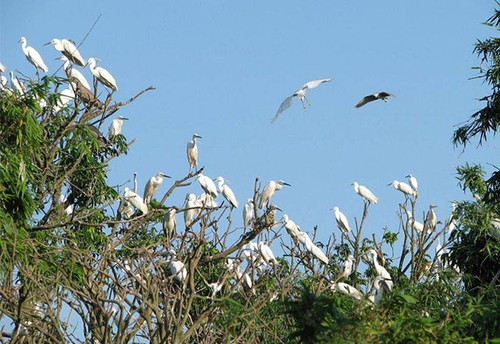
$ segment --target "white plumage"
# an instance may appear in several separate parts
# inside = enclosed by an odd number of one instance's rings
[[[105,86],[114,90],[115,91],[119,90],[118,89],[116,82],[113,76],[105,69],[101,67],[96,67],[96,61],[94,58],[90,58],[89,57],[88,62],[91,72],[98,81]]]
[[[338,207],[334,207],[333,209],[337,225],[340,230],[344,232],[350,232],[351,229],[350,229],[347,218],[339,209]]]
[[[263,209],[270,201],[273,196],[276,192],[277,191],[282,189],[283,185],[291,186],[287,183],[282,180],[277,181],[271,180],[265,187],[263,191],[260,195],[259,206],[260,209]]]
[[[366,187],[362,185],[360,185],[356,182],[355,182],[351,185],[353,185],[355,192],[363,198],[370,203],[372,203],[376,204],[378,201],[378,197],[377,197]]]
[[[21,37],[20,41],[18,42],[21,42],[22,49],[28,61],[35,66],[36,69],[40,69],[44,71],[46,74],[48,71],[48,67],[47,67],[39,53],[32,47],[31,46],[27,46],[27,42],[25,37]]]
[[[225,181],[223,177],[219,176],[216,180],[218,183],[219,190],[227,201],[231,204],[232,207],[237,208],[238,208],[238,202],[232,190],[229,186],[225,184]]]

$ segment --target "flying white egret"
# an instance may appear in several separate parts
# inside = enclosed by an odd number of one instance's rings
[[[350,229],[347,218],[339,209],[338,207],[335,207],[333,208],[336,221],[338,228],[345,233],[350,232]]]
[[[232,207],[237,208],[238,208],[238,202],[231,188],[226,184],[225,185],[225,181],[223,177],[219,176],[216,180],[218,182],[218,186],[219,190],[227,201],[229,202]]]
[[[162,223],[165,234],[168,237],[172,237],[176,230],[176,215],[178,208],[174,206],[169,208],[168,208],[164,216],[163,223]]]
[[[186,199],[185,208],[187,208],[184,212],[184,218],[185,226],[189,228],[192,224],[193,220],[195,219],[199,212],[198,206],[196,202],[196,195],[195,195],[191,193],[187,195]]]
[[[260,195],[259,206],[260,209],[263,209],[270,201],[273,196],[276,192],[277,191],[281,190],[284,185],[289,186],[291,185],[287,183],[282,180],[277,181],[271,180],[265,187],[263,191]]]
[[[300,227],[293,221],[289,219],[288,215],[284,214],[282,219],[284,224],[285,228],[292,239],[295,241],[299,239],[299,235],[301,231]]]
[[[424,227],[428,234],[435,230],[438,222],[436,214],[433,209],[437,207],[436,205],[431,205],[429,206],[429,210],[427,213],[426,218],[424,222]]]
[[[148,213],[148,208],[143,199],[136,193],[132,191],[127,187],[125,189],[124,195],[125,199],[137,209],[141,211],[144,215]]]
[[[186,269],[184,263],[179,260],[176,258],[176,254],[174,250],[170,250],[169,253],[172,257],[169,261],[168,263],[171,274],[173,275],[175,280],[182,284],[186,279],[188,274]]]
[[[298,235],[298,239],[304,246],[306,250],[316,258],[326,264],[330,263],[328,257],[324,254],[322,250],[313,243],[309,236],[306,232],[300,232],[296,235]]]
[[[244,226],[245,228],[249,227],[254,217],[254,203],[252,199],[248,199],[248,200],[243,210],[243,214]]]
[[[151,177],[147,183],[144,190],[144,202],[147,204],[151,202],[153,196],[156,192],[162,183],[165,177],[166,178],[172,178],[162,172],[158,172],[156,176]]]
[[[416,178],[411,174],[409,174],[405,177],[407,178],[410,185],[414,191],[414,193],[417,197],[418,193],[418,182]]]
[[[387,99],[389,96],[396,97],[396,96],[387,92],[379,92],[364,97],[357,103],[355,107],[359,108],[372,101],[380,99],[387,103],[389,103]]]
[[[363,294],[358,290],[352,286],[346,283],[342,282],[337,282],[339,283],[331,283],[331,287],[330,285],[331,290],[340,292],[348,295],[358,300],[360,300],[363,298]]]
[[[341,265],[342,268],[341,277],[346,278],[348,278],[352,273],[353,265],[354,261],[354,257],[351,253],[346,260]]]
[[[400,182],[396,180],[395,180],[391,183],[387,185],[391,185],[397,190],[408,196],[415,195],[415,190],[409,185],[403,182]]]
[[[188,162],[190,166],[190,169],[196,169],[198,161],[198,150],[196,140],[198,138],[202,138],[202,137],[195,133],[194,133],[192,137],[192,140],[187,143],[187,156]]]
[[[214,198],[217,198],[218,195],[216,187],[214,183],[210,178],[206,176],[201,173],[199,173],[197,177],[197,179],[200,185],[205,192],[209,195]]]
[[[77,68],[72,68],[68,59],[66,56],[62,56],[58,59],[64,61],[63,67],[67,75],[69,80],[72,82],[78,82],[81,87],[83,87],[90,92],[91,92],[91,86],[81,72],[76,69]]]
[[[353,185],[355,192],[363,198],[370,203],[372,203],[376,204],[378,201],[378,197],[377,197],[366,187],[362,185],[360,185],[356,182],[355,182],[351,185]]]
[[[110,139],[115,136],[121,134],[123,123],[124,120],[128,120],[128,118],[121,116],[119,116],[113,120],[108,130],[108,138]]]
[[[390,292],[392,289],[393,284],[392,279],[388,271],[381,265],[379,263],[377,258],[378,256],[377,252],[373,249],[368,250],[368,254],[372,256],[372,262],[374,266],[378,276],[382,277],[382,281]]]
[[[21,44],[23,52],[30,63],[34,65],[37,70],[39,69],[43,70],[46,74],[48,71],[48,67],[47,67],[39,53],[32,47],[31,46],[27,46],[27,42],[25,37],[21,37],[19,41]]]
[[[315,88],[321,84],[326,82],[330,82],[333,78],[329,78],[325,79],[322,79],[310,81],[306,83],[298,90],[290,96],[285,99],[281,104],[275,116],[272,121],[273,124],[277,119],[280,114],[291,106],[293,102],[294,97],[297,97],[301,102],[303,110],[306,111],[306,107],[304,102],[305,100],[310,107],[310,104],[306,96],[307,89]]]
[[[266,263],[269,264],[277,265],[278,263],[271,249],[266,242],[260,241],[257,245],[257,247],[261,256]]]
[[[101,67],[96,67],[96,62],[95,58],[89,58],[88,61],[89,67],[91,71],[91,72],[97,80],[105,86],[114,90],[114,91],[118,91],[118,88],[115,80],[111,73],[109,72],[105,69]]]
[[[19,92],[20,95],[24,95],[25,94],[25,90],[23,85],[19,79],[14,75],[13,71],[10,71],[10,77],[11,87]]]
[[[86,65],[85,61],[76,47],[70,40],[64,39],[54,39],[44,45],[49,45],[49,44],[53,45],[55,49],[63,54],[63,56],[73,63],[77,64],[83,67]]]

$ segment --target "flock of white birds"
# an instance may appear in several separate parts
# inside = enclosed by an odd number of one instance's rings
[[[239,207],[238,198],[222,176],[213,179],[199,172],[196,178],[203,192],[198,196],[192,193],[187,194],[182,208],[174,206],[168,208],[164,214],[163,228],[167,236],[172,237],[176,232],[177,223],[176,214],[183,211],[185,228],[190,228],[204,208],[215,208],[219,206],[216,200],[220,193],[227,202],[231,210]],[[107,70],[96,66],[96,59],[91,57],[86,60],[82,57],[76,46],[68,39],[54,39],[47,43],[53,45],[56,50],[63,54],[58,58],[64,62],[64,69],[69,81],[69,87],[61,92],[59,108],[66,106],[75,96],[75,90],[93,93],[90,85],[81,72],[73,67],[78,66],[84,68],[88,65],[92,74],[97,81],[113,92],[118,90],[115,79]],[[160,171],[156,176],[151,177],[146,184],[142,198],[137,192],[137,173],[134,173],[134,190],[125,187],[118,210],[121,219],[129,219],[148,214],[149,204],[165,179],[171,177]],[[258,210],[280,209],[271,203],[276,192],[289,184],[282,180],[270,180],[257,197],[257,205],[253,199],[248,199],[243,209],[243,228],[250,228]],[[284,214],[281,220],[274,225],[282,224],[295,244],[323,264],[329,264],[329,258],[297,224]],[[267,266],[276,266],[278,262],[268,242],[262,241],[247,243],[240,252],[252,266],[262,269]],[[390,274],[378,261],[379,255],[376,250],[370,250],[366,255],[366,261],[373,265],[377,275],[372,284],[376,292],[367,296],[369,300],[375,301],[379,299],[383,291],[392,291],[393,284]],[[346,283],[337,280],[348,278],[353,271],[354,256],[350,255],[341,267],[341,273],[335,281],[331,281],[331,289],[348,294],[357,299],[361,299],[365,297],[360,291]],[[327,78],[308,82],[282,102],[272,122],[275,122],[279,115],[291,106],[295,97],[301,101],[302,107],[306,111],[306,103],[310,105],[306,95],[307,91],[333,79]],[[411,212],[407,211],[408,222],[419,233],[425,231],[430,234],[437,227],[437,218],[434,210],[435,206],[431,205],[423,224],[414,219]],[[20,40],[22,50],[27,59],[36,69],[36,74],[40,71],[47,73],[48,69],[41,56],[33,47],[27,45],[27,39],[23,36]],[[410,174],[407,183],[395,180],[390,185],[408,197],[418,197],[418,180]],[[240,268],[241,260],[231,257],[226,263],[227,268],[235,273],[238,280],[243,281],[250,290],[254,287],[251,276]],[[169,267],[176,280],[183,283],[188,275],[184,263],[177,259],[175,251],[170,250]],[[198,149],[197,140],[202,137],[195,133],[187,144],[187,159],[190,172],[196,171],[198,164]],[[5,67],[0,63],[0,88],[23,95],[25,90],[21,81],[10,71],[11,88],[7,88],[7,78],[1,74],[5,72]],[[379,199],[365,186],[354,182],[352,185],[355,192],[369,204],[376,204]],[[334,217],[339,230],[345,235],[351,231],[347,218],[337,207],[333,207]],[[378,99],[387,102],[387,98],[394,95],[387,92],[379,92],[364,97],[354,106],[359,107]],[[120,116],[112,121],[108,131],[108,139],[121,134],[123,123],[127,118]],[[221,289],[219,282],[210,284],[215,294]],[[74,208],[69,205],[64,211],[70,215]],[[130,266],[125,262],[125,270],[131,270]],[[64,195],[58,202],[65,202]],[[452,222],[450,217],[449,226],[451,231]]]

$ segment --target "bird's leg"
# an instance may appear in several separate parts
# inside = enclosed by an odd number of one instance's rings
[[[305,95],[303,96],[309,106],[311,106],[311,105],[306,96]]]
[[[303,111],[306,111],[306,107],[304,101],[303,97],[302,99],[301,97],[300,100],[302,105]]]

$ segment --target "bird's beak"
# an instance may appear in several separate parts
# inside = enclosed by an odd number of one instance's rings
[[[203,138],[201,136],[197,135],[194,136],[197,138]]]
[[[284,182],[283,185],[290,186],[291,186],[291,184]]]
[[[389,183],[388,185],[387,183],[387,186],[391,186],[392,184],[393,183]]]
[[[122,117],[122,120],[129,120],[129,118]]]
[[[46,43],[45,42],[44,46],[50,45],[52,42],[50,41]]]
[[[161,175],[166,178],[170,178],[172,177],[162,173]]]
[[[280,208],[276,207],[274,208],[277,210],[282,211]]]

